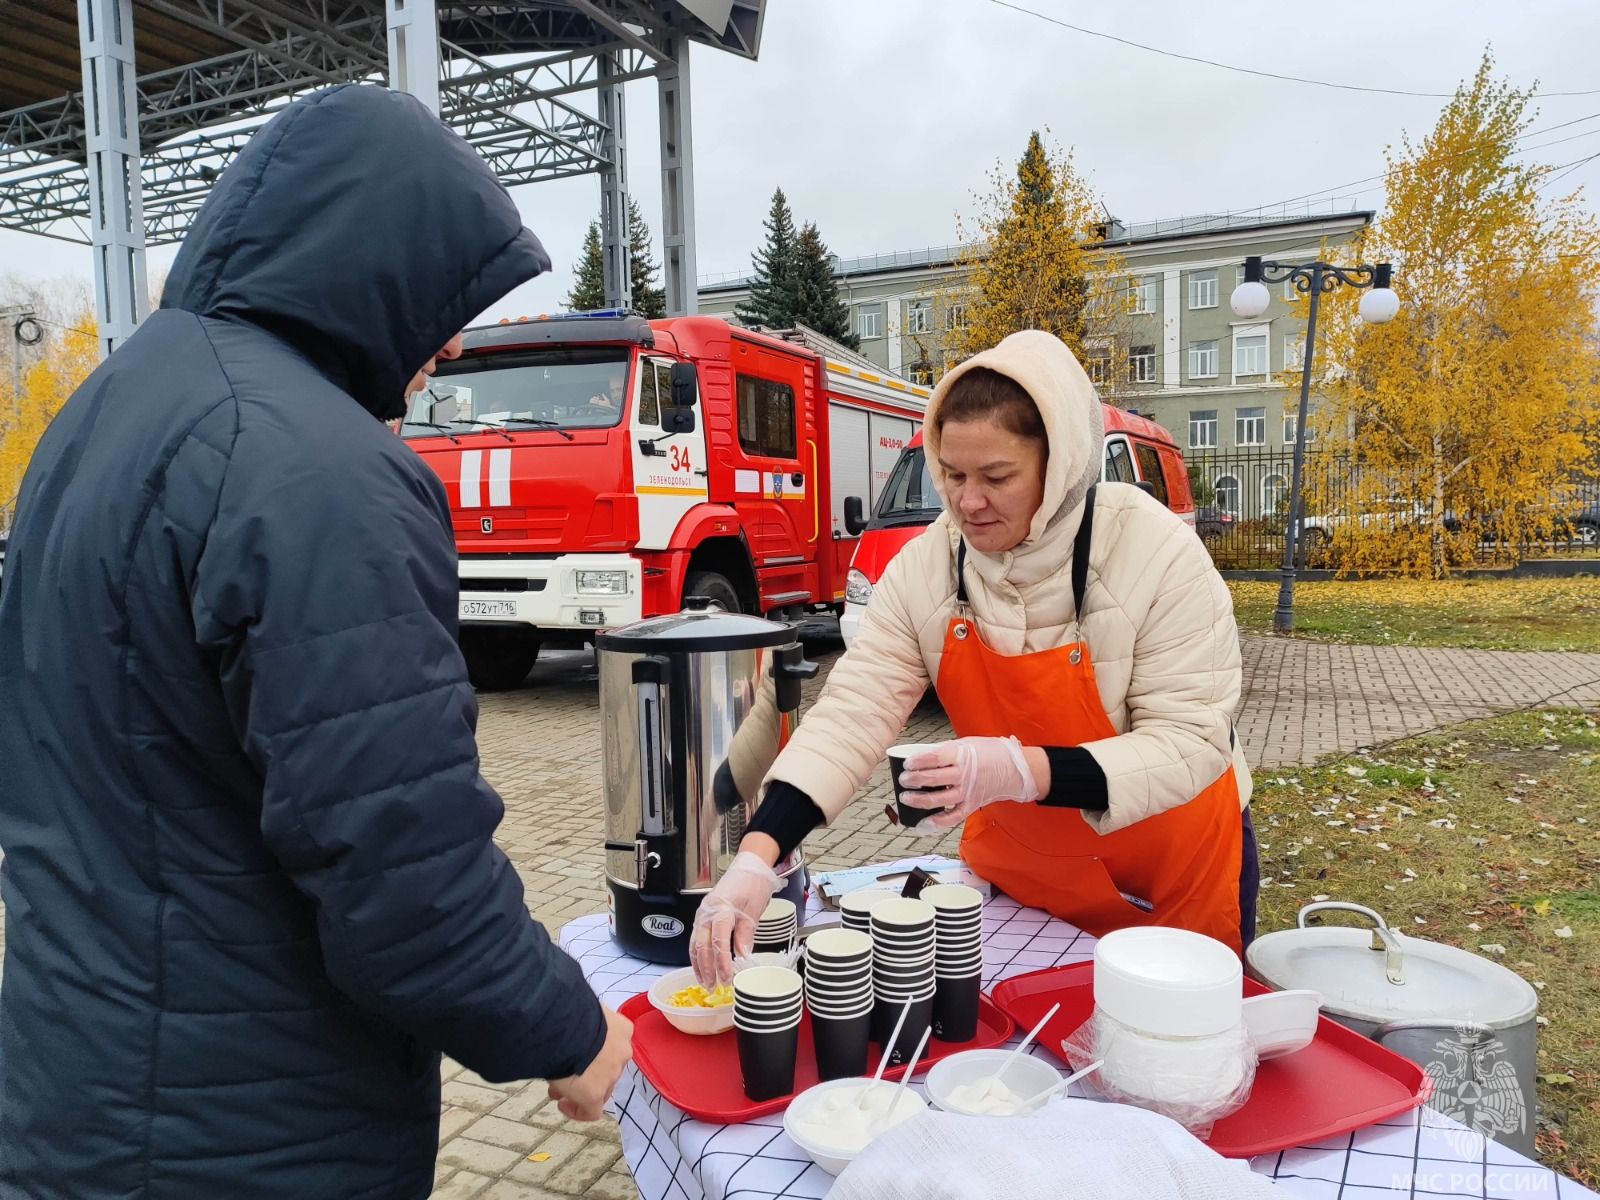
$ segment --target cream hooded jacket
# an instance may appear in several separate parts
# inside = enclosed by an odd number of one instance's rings
[[[1181,519],[1134,485],[1108,483],[1097,487],[1089,569],[1082,616],[1074,613],[1069,568],[1087,489],[1099,476],[1103,452],[1102,410],[1092,385],[1070,349],[1049,333],[1016,333],[946,374],[930,401],[923,431],[933,483],[944,496],[936,418],[953,382],[968,370],[984,366],[1014,379],[1039,405],[1049,445],[1043,501],[1021,546],[996,556],[968,549],[965,571],[969,601],[985,643],[1001,654],[1016,655],[1055,648],[1081,637],[1088,646],[1101,699],[1117,736],[1085,743],[1107,779],[1108,808],[1082,815],[1097,832],[1108,833],[1189,801],[1231,767],[1236,773],[1243,803],[1249,802],[1250,778],[1241,748],[1233,743],[1231,718],[1241,691],[1240,649],[1230,596],[1200,540]],[[930,683],[937,681],[948,624],[954,610],[958,529],[947,512],[897,554],[874,589],[854,644],[833,668],[825,688],[768,775],[805,791],[831,823],[868,779]]]

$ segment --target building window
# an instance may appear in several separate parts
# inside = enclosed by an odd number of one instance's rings
[[[921,298],[908,302],[905,313],[907,334],[928,334],[931,328],[932,300],[927,298]]]
[[[1217,431],[1218,423],[1216,410],[1190,411],[1189,418],[1189,444],[1191,449],[1215,449],[1217,445]]]
[[[1216,505],[1225,512],[1235,516],[1239,513],[1240,488],[1238,479],[1231,475],[1222,475],[1215,480],[1214,487]]]
[[[1296,335],[1285,335],[1283,342],[1283,354],[1284,370],[1289,371],[1301,371],[1304,367],[1304,333]]]
[[[857,312],[857,335],[863,339],[875,339],[882,336],[882,312],[875,308],[860,308]]]
[[[1217,378],[1219,373],[1219,355],[1218,342],[1213,340],[1191,342],[1189,352],[1189,375],[1191,379]]]
[[[1295,443],[1298,415],[1293,411],[1286,411],[1283,415],[1283,441],[1286,446],[1291,446]],[[1308,425],[1305,432],[1305,440],[1308,444],[1315,440],[1315,425]]]
[[[1218,307],[1218,272],[1214,269],[1191,272],[1189,278],[1189,308],[1194,309],[1202,309]]]
[[[1127,311],[1131,314],[1151,314],[1155,312],[1156,278],[1129,279],[1127,298]]]
[[[1298,292],[1294,278],[1284,279],[1282,286],[1282,295],[1285,302],[1292,302],[1296,300]]]
[[[1288,493],[1288,483],[1282,475],[1272,474],[1263,479],[1261,486],[1261,511],[1264,516],[1279,516],[1280,508],[1286,501]]]
[[[1236,409],[1236,444],[1240,446],[1254,446],[1263,445],[1265,441],[1265,407],[1249,407]]]
[[[1092,383],[1098,386],[1104,385],[1110,380],[1112,372],[1112,358],[1109,349],[1102,347],[1088,347],[1085,353],[1085,367]]]
[[[1268,338],[1265,332],[1257,333],[1236,333],[1234,340],[1234,378],[1266,375],[1269,369],[1268,358]]]
[[[1156,348],[1152,345],[1135,345],[1130,348],[1128,366],[1128,378],[1131,383],[1141,384],[1157,382],[1157,359]]]
[[[930,364],[921,363],[913,365],[908,368],[908,377],[912,383],[922,386],[931,386],[934,382],[934,370]]]
[[[950,304],[946,311],[946,328],[949,332],[965,328],[967,323],[966,305],[963,301]]]
[[[739,374],[736,381],[738,432],[741,446],[747,454],[794,460],[796,453],[795,394],[789,385]]]

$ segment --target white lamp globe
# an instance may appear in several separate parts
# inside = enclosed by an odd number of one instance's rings
[[[1270,301],[1270,293],[1265,284],[1258,281],[1248,281],[1238,285],[1230,297],[1230,305],[1235,315],[1243,319],[1253,319],[1262,315],[1268,308]]]
[[[1375,325],[1387,323],[1397,315],[1400,307],[1400,302],[1396,293],[1388,287],[1380,287],[1364,291],[1359,304],[1359,314],[1364,322]]]

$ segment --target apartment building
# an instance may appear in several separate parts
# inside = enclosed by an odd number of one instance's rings
[[[1120,302],[1115,335],[1125,343],[1125,352],[1100,358],[1090,346],[1088,368],[1117,403],[1164,424],[1194,459],[1256,450],[1268,455],[1294,442],[1296,393],[1283,387],[1282,372],[1300,368],[1305,324],[1292,314],[1290,285],[1275,286],[1271,308],[1259,318],[1244,322],[1233,315],[1228,302],[1249,254],[1279,261],[1312,261],[1324,252],[1342,262],[1350,240],[1375,214],[1339,200],[1313,205],[1107,226],[1107,244],[1121,257],[1125,280],[1114,281]],[[850,307],[863,354],[887,370],[919,382],[932,383],[946,367],[945,337],[963,319],[959,304],[948,302],[960,285],[959,246],[948,246],[837,260],[839,288]],[[748,276],[702,278],[698,294],[702,313],[729,316],[748,295]],[[1235,510],[1254,511],[1271,504],[1271,495],[1230,497],[1226,478],[1218,501]],[[1275,475],[1264,486],[1268,492],[1279,486]]]

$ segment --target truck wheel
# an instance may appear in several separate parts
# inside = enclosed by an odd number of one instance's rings
[[[684,590],[685,598],[692,596],[707,597],[726,611],[736,613],[744,611],[736,589],[726,577],[716,572],[704,571],[693,571],[687,577]]]
[[[515,688],[523,682],[536,661],[540,648],[539,640],[522,631],[493,627],[470,628],[461,628],[459,641],[467,665],[470,682],[480,691],[500,691]]]

